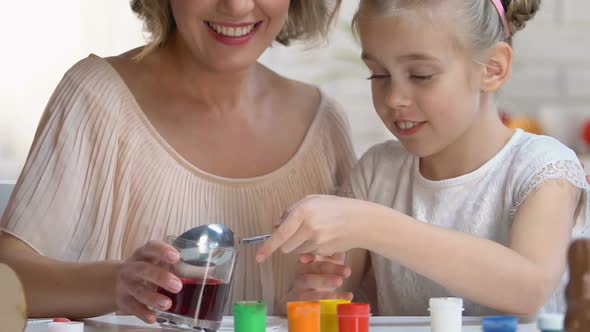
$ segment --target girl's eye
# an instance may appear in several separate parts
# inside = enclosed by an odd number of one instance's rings
[[[366,79],[368,80],[373,80],[386,79],[390,77],[390,75],[380,75],[375,74],[371,75],[371,76]]]
[[[415,80],[422,81],[428,81],[432,79],[433,77],[433,75],[411,75],[411,78]]]

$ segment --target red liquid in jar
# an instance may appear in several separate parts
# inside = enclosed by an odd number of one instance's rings
[[[167,312],[176,314],[192,318],[196,317],[201,320],[218,321],[222,321],[224,307],[228,296],[230,285],[219,280],[210,278],[204,282],[200,279],[179,278],[183,284],[182,290],[177,295],[159,287],[158,292],[170,298],[172,302],[172,306]]]

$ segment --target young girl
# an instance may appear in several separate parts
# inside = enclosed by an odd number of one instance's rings
[[[512,38],[538,10],[541,0],[362,0],[354,24],[360,37],[364,61],[370,70],[374,106],[383,122],[398,139],[375,146],[364,155],[352,175],[348,198],[325,196],[309,197],[290,208],[272,238],[259,249],[257,259],[261,262],[279,247],[282,251],[330,255],[356,248],[370,249],[372,267],[368,276],[374,276],[376,313],[387,315],[425,315],[430,297],[458,296],[465,298],[465,315],[486,315],[498,312],[532,315],[541,310],[558,311],[563,309],[563,286],[567,249],[572,237],[581,237],[587,224],[588,190],[584,172],[573,152],[555,139],[506,128],[499,119],[495,95],[508,79],[513,61]]]

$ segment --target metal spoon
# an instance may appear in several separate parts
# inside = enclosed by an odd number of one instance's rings
[[[218,265],[223,263],[230,259],[232,255],[231,249],[234,248],[234,232],[225,225],[217,224],[206,224],[191,229],[183,233],[175,240],[173,244],[180,252],[184,262],[192,265],[199,266]],[[211,250],[217,248],[225,248],[231,250]]]
[[[234,232],[228,227],[221,224],[206,224],[191,229],[180,235],[174,243],[174,246],[180,250],[185,263],[197,266],[208,266],[221,264],[228,260],[231,256],[231,251],[218,250],[211,254],[211,248],[234,248]],[[271,234],[269,234],[252,237],[244,238],[239,239],[239,244],[253,244],[261,242],[271,237]]]
[[[178,273],[186,277],[201,278],[213,272],[215,266],[223,264],[232,258],[234,246],[234,233],[229,227],[219,224],[204,224],[191,229],[183,233],[175,240],[173,244],[181,253],[182,259],[175,267]],[[254,244],[268,239],[271,235],[263,235],[247,238],[241,238],[238,244]],[[221,250],[214,250],[219,247]]]
[[[271,234],[267,234],[265,235],[261,235],[253,237],[245,238],[241,238],[239,241],[240,244],[253,244],[261,242],[271,237]]]

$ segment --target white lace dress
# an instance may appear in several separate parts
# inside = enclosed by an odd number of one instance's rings
[[[406,151],[401,144],[395,141],[385,142],[370,149],[363,157],[353,173],[351,182],[352,196],[385,205],[429,223],[455,229],[507,245],[514,215],[527,196],[548,179],[564,179],[582,189],[576,215],[576,223],[572,234],[574,238],[582,236],[587,226],[588,212],[588,185],[585,179],[585,174],[574,152],[553,138],[531,134],[518,130],[499,153],[476,171],[456,178],[440,181],[431,181],[422,177],[419,171],[419,159]],[[430,297],[456,296],[443,287],[418,274],[383,257],[373,253],[371,257],[373,269],[367,276],[366,284],[376,283],[376,298],[371,299],[379,315],[427,315],[428,301]],[[563,289],[567,280],[565,275],[562,284],[542,310],[553,312],[564,311]],[[469,301],[465,301],[465,315],[488,315],[497,313],[490,309]]]

